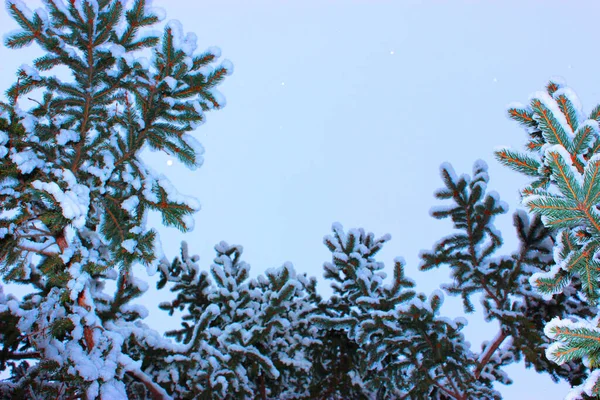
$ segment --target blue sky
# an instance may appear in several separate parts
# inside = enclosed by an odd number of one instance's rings
[[[542,89],[550,76],[561,75],[579,95],[587,111],[600,101],[597,47],[599,3],[590,1],[459,1],[307,0],[301,1],[245,0],[154,0],[154,5],[166,8],[168,19],[180,19],[185,30],[197,33],[200,49],[217,44],[235,65],[235,72],[220,88],[229,103],[223,110],[208,114],[208,122],[196,132],[206,151],[204,167],[192,173],[179,165],[167,166],[168,157],[149,152],[148,161],[168,175],[182,192],[198,197],[202,204],[193,233],[183,235],[172,229],[161,229],[165,252],[175,256],[181,240],[185,239],[207,269],[214,255],[213,246],[221,240],[242,245],[255,274],[290,260],[297,269],[322,278],[321,265],[331,257],[321,240],[336,220],[347,228],[362,227],[379,235],[392,233],[392,239],[379,257],[390,266],[395,255],[407,258],[407,274],[417,281],[419,290],[429,293],[448,280],[448,270],[418,272],[418,251],[429,248],[451,229],[449,224],[429,217],[433,191],[440,186],[439,164],[448,160],[459,173],[471,171],[472,163],[480,157],[490,164],[491,186],[514,209],[518,204],[517,192],[525,181],[493,160],[492,151],[500,145],[521,146],[526,138],[518,126],[505,118],[505,106],[512,101],[526,102],[530,93]],[[562,399],[569,388],[566,384],[555,386],[549,378],[515,365],[507,370],[516,383],[501,390],[507,399]],[[8,88],[19,65],[32,62],[36,48],[15,52],[0,47],[0,89]],[[497,328],[471,316],[465,333],[478,350],[481,341],[493,339]],[[514,248],[510,215],[498,220],[497,225],[505,234],[507,252]],[[447,297],[443,312],[451,316],[462,315],[461,302]],[[167,317],[158,313],[149,319],[156,329],[165,329]],[[5,12],[0,14],[0,26],[4,32],[15,27]],[[149,295],[147,307],[152,310],[161,298]],[[329,294],[329,288],[321,282],[322,293]],[[32,8],[40,2],[27,0]]]

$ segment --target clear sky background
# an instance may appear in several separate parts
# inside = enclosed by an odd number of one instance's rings
[[[346,228],[363,227],[379,236],[391,232],[392,240],[379,255],[390,273],[393,258],[399,255],[407,258],[407,274],[418,282],[418,290],[428,293],[450,278],[447,270],[418,272],[418,251],[429,248],[452,229],[449,223],[429,218],[428,209],[436,203],[431,194],[440,186],[439,163],[450,161],[458,173],[471,172],[472,163],[480,157],[490,164],[491,185],[513,209],[518,205],[517,191],[526,181],[493,160],[493,149],[503,144],[519,148],[525,141],[525,133],[505,116],[505,106],[512,101],[526,102],[531,92],[541,90],[550,76],[561,75],[577,91],[587,112],[600,101],[597,47],[600,3],[592,1],[492,1],[274,0],[154,0],[154,5],[167,9],[167,19],[180,19],[185,30],[197,33],[200,49],[216,44],[235,65],[235,72],[220,88],[229,103],[223,110],[208,114],[208,122],[196,132],[206,149],[205,165],[194,173],[156,153],[148,153],[148,162],[168,175],[182,192],[198,197],[203,206],[196,218],[196,229],[186,236],[171,229],[160,229],[166,254],[176,256],[180,241],[185,239],[207,269],[214,258],[213,245],[222,240],[243,245],[254,275],[291,260],[296,269],[318,277],[323,295],[332,293],[322,278],[322,264],[331,257],[321,240],[336,220]],[[517,365],[507,369],[515,384],[500,388],[506,399],[561,400],[569,389],[567,384],[554,385],[549,378]],[[18,51],[0,48],[0,89],[7,90],[19,65],[35,59],[36,47]],[[482,341],[494,339],[498,326],[482,322],[480,307],[464,332],[477,351]],[[175,322],[154,309],[162,297],[152,293],[143,301],[152,312],[149,323],[162,332]],[[516,248],[509,214],[496,222],[505,235],[505,253]],[[452,316],[463,315],[460,301],[447,297],[442,313]],[[5,12],[0,13],[1,31],[14,30],[15,24]],[[25,0],[32,8],[40,2]]]

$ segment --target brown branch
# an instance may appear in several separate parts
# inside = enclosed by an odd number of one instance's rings
[[[83,116],[80,128],[80,140],[76,147],[76,153],[71,167],[71,171],[76,174],[82,156],[82,152],[86,141],[86,133],[88,124],[91,117],[91,113],[92,103],[94,99],[88,92],[85,96],[85,104],[83,112]],[[93,77],[95,71],[93,65],[94,36],[93,34],[92,21],[88,21],[88,27],[87,60],[88,66],[87,71],[88,89],[92,89]]]
[[[468,206],[465,207],[466,214],[467,230],[469,242],[469,252],[471,256],[471,261],[474,269],[477,269],[480,265],[476,252],[476,246],[473,237],[473,222],[470,216]],[[500,308],[502,304],[500,300],[489,288],[486,281],[481,275],[476,275],[485,292],[494,300],[499,308]]]
[[[45,238],[49,236],[50,235],[46,233],[32,234],[21,234],[17,232],[16,232],[14,236],[16,238]]]
[[[496,338],[491,344],[487,346],[485,352],[478,362],[475,372],[475,379],[479,379],[481,373],[490,360],[493,355],[502,343],[508,336],[507,332],[501,331],[499,335]]]
[[[443,373],[444,371],[444,375],[452,387],[457,396],[456,399],[459,400],[464,400],[466,399],[466,395],[460,393],[459,389],[458,388],[454,382],[454,380],[450,379],[450,378],[443,367],[442,368]]]
[[[441,389],[447,391],[451,395],[458,400],[462,400],[465,399],[465,395],[462,395],[454,382],[448,375],[442,366],[442,371],[446,379],[452,387],[454,391],[453,392],[447,389],[443,388],[439,382],[430,377],[434,384]],[[423,328],[420,325],[418,328],[420,332],[432,350],[436,355],[439,360],[441,355],[437,346],[432,342],[427,334]]]
[[[141,371],[136,369],[136,370],[127,371],[131,376],[142,383],[146,388],[149,392],[152,400],[167,400],[171,398],[165,390],[150,379],[146,374]]]
[[[8,359],[16,360],[31,359],[35,359],[40,358],[40,353],[35,351],[30,351],[32,352],[16,353],[10,353],[4,357]]]
[[[110,210],[108,207],[104,207],[104,209],[105,213],[109,216],[117,228],[117,231],[121,239],[122,243],[125,239],[125,235],[120,227],[119,220]]]
[[[45,230],[37,227],[34,225],[32,224],[24,228],[21,229],[27,229],[36,231],[47,234],[47,235],[51,235],[51,233],[49,230]]]
[[[91,353],[95,345],[92,328],[88,326],[84,326],[84,338],[86,345],[88,353]],[[78,296],[77,300],[77,304],[90,312],[91,307],[86,303],[85,292],[81,291]]]
[[[71,171],[76,175],[82,155],[82,151],[85,144],[86,130],[87,126],[90,116],[90,112],[92,97],[88,94],[86,94],[85,99],[85,104],[83,112],[83,119],[81,123],[80,132],[80,138],[79,142],[76,146],[76,153],[73,162],[71,166]]]
[[[13,97],[13,102],[16,106],[17,101],[18,101],[20,86],[20,76],[17,80],[15,88],[15,93]]]
[[[262,370],[259,377],[259,384],[261,400],[267,400],[266,391],[265,380]]]
[[[58,253],[46,251],[44,250],[47,248],[51,246],[46,246],[45,248],[40,250],[34,248],[26,247],[28,246],[16,245],[19,250],[30,252],[41,255],[45,256],[50,257],[57,255]],[[54,243],[50,244],[54,246]]]
[[[441,385],[441,384],[434,379],[430,377],[430,381],[443,392],[449,395],[458,400],[462,400],[464,398],[463,396],[448,389],[442,386]]]
[[[92,328],[88,326],[84,326],[84,340],[85,340],[88,353],[91,353],[95,345]],[[91,310],[91,307],[87,304],[85,296],[85,291],[81,291],[78,295],[77,302],[78,305],[89,311]],[[68,247],[66,240],[64,240],[64,234],[60,242],[57,237],[57,242],[60,247],[62,252]]]
[[[497,336],[492,344],[487,347],[484,355],[480,359],[476,368],[474,376],[478,380],[483,370],[495,352],[499,347],[502,343],[509,335],[501,328],[501,332]],[[508,282],[512,282],[521,270],[521,267],[529,250],[527,243],[523,243],[519,256],[515,264],[515,268],[513,270],[509,275]],[[501,319],[499,322],[502,323]]]

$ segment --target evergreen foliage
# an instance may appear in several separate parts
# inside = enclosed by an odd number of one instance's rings
[[[600,165],[599,106],[588,116],[584,113],[578,97],[561,79],[552,79],[544,90],[531,95],[530,105],[515,104],[509,107],[508,116],[524,126],[530,140],[526,154],[504,148],[495,152],[499,161],[517,171],[533,177],[533,182],[522,190],[522,200],[532,213],[540,217],[546,227],[552,230],[555,237],[552,269],[535,273],[530,280],[531,284],[548,299],[563,301],[571,299],[582,299],[593,306],[597,304],[599,296],[599,285],[600,217],[598,205],[600,197]],[[557,317],[545,325],[545,334],[554,341],[546,351],[549,359],[559,364],[572,363],[581,360],[590,371],[585,382],[571,391],[570,398],[583,398],[600,395],[600,373],[598,360],[600,337],[597,312],[587,316]]]
[[[482,161],[475,164],[472,177],[456,175],[447,163],[440,169],[444,185],[435,196],[448,204],[431,211],[435,218],[451,218],[455,231],[421,254],[423,271],[448,265],[454,282],[443,287],[448,294],[461,296],[466,312],[473,312],[472,296],[481,296],[485,318],[498,324],[499,333],[475,352],[461,332],[467,321],[440,316],[444,295],[438,290],[428,296],[417,292],[401,258],[395,258],[390,280],[377,256],[390,235],[378,238],[362,229],[345,230],[338,223],[324,240],[333,260],[324,264],[324,277],[330,281],[335,294],[326,300],[317,293],[316,279],[296,272],[289,262],[252,279],[249,265],[242,260],[242,247],[219,243],[209,272],[203,270],[184,242],[180,256],[169,262],[162,254],[158,233],[145,223],[149,211],[160,212],[163,224],[187,231],[193,228],[192,215],[199,207],[195,199],[179,194],[167,178],[150,169],[143,157],[145,147],[166,152],[191,169],[202,165],[202,146],[189,134],[204,121],[206,112],[226,105],[216,87],[233,69],[227,60],[215,66],[218,48],[196,53],[196,36],[184,33],[178,22],[166,22],[162,35],[148,29],[162,20],[163,12],[139,0],[51,0],[44,0],[45,8],[31,11],[19,0],[7,0],[7,9],[22,28],[5,36],[5,45],[14,49],[36,43],[45,53],[30,66],[22,66],[0,109],[0,271],[4,282],[30,285],[31,292],[22,299],[0,291],[0,371],[10,376],[0,382],[0,398],[203,399],[499,399],[494,383],[511,384],[502,368],[519,360],[552,377],[580,385],[597,362],[596,348],[600,333],[593,320],[598,288],[595,252],[600,240],[600,218],[597,214],[598,125],[583,118],[576,96],[559,82],[551,82],[547,92],[535,96],[531,106],[513,106],[508,113],[531,133],[530,154],[501,150],[499,160],[536,179],[524,193],[528,207],[539,215],[531,219],[522,211],[513,215],[520,249],[507,256],[496,256],[503,239],[493,225],[494,217],[508,211],[495,193],[487,191],[487,167]],[[149,286],[133,275],[133,265],[144,265],[150,275],[158,273],[157,289],[171,291],[171,299],[159,307],[171,316],[181,314],[181,327],[161,335],[142,322],[149,312],[137,303]],[[596,371],[578,391],[596,394]],[[66,67],[71,74],[68,81],[47,73],[56,67]],[[31,106],[24,96],[32,92],[41,99]]]
[[[556,316],[568,317],[575,316],[586,318],[596,314],[596,309],[580,299],[564,294],[548,302],[533,290],[529,281],[530,275],[549,271],[553,265],[552,249],[555,239],[551,231],[544,227],[540,217],[529,218],[523,211],[514,212],[513,221],[520,244],[518,250],[509,256],[493,256],[502,244],[502,237],[493,224],[494,217],[507,211],[505,202],[500,201],[497,192],[486,192],[488,180],[487,167],[482,160],[474,164],[472,179],[468,175],[457,176],[449,164],[442,165],[441,172],[445,187],[434,193],[438,199],[451,200],[451,205],[433,208],[431,213],[436,219],[450,218],[457,232],[437,243],[432,251],[424,251],[421,255],[423,262],[420,269],[427,270],[448,264],[452,271],[453,283],[443,288],[451,294],[461,296],[466,313],[474,310],[470,298],[475,293],[481,293],[484,317],[488,321],[496,320],[500,326],[497,336],[482,349],[481,359],[487,359],[504,343],[501,353],[495,361],[501,366],[524,358],[526,366],[549,373],[555,381],[563,377],[573,384],[581,382],[585,371],[575,363],[568,363],[562,367],[558,367],[539,354],[539,349],[547,349],[549,342],[542,333],[544,323]],[[480,365],[475,371],[476,376],[486,373]],[[504,383],[511,381],[503,378]]]
[[[307,318],[312,312],[312,302],[308,301],[308,293],[316,294],[316,280],[297,275],[291,263],[268,271],[256,279],[249,279],[249,265],[241,260],[242,248],[222,242],[216,246],[217,256],[209,274],[200,270],[194,259],[189,257],[186,244],[182,248],[182,255],[167,268],[160,269],[164,279],[175,283],[171,290],[178,294],[174,301],[162,304],[161,308],[172,314],[176,310],[184,311],[182,329],[170,331],[166,334],[187,347],[185,352],[178,351],[168,358],[149,359],[148,364],[159,381],[170,385],[169,392],[180,399],[246,398],[256,395],[271,398],[297,398],[307,391],[306,375],[311,365],[305,356],[305,348],[315,342],[316,328],[312,327]],[[177,382],[163,376],[168,370],[176,370]]]
[[[424,294],[416,294],[412,289],[414,282],[404,276],[404,261],[400,258],[395,259],[394,274],[391,284],[384,285],[383,263],[375,261],[375,256],[389,238],[389,234],[376,240],[372,233],[365,233],[362,229],[345,232],[339,224],[333,224],[334,235],[325,237],[325,244],[333,253],[333,262],[324,264],[325,277],[333,280],[334,295],[323,308],[326,312],[312,319],[325,329],[325,334],[344,332],[353,345],[346,347],[348,358],[353,359],[352,367],[340,377],[333,373],[326,373],[326,384],[329,388],[326,398],[443,398],[447,396],[462,398],[468,394],[482,398],[491,397],[493,392],[475,382],[469,388],[468,377],[473,358],[460,330],[466,323],[462,320],[451,321],[437,316],[443,300],[442,293],[434,293],[428,300]]]
[[[232,69],[229,61],[212,68],[218,49],[197,54],[194,34],[184,35],[178,22],[168,22],[162,35],[147,29],[163,18],[162,10],[150,7],[144,0],[137,0],[127,8],[125,2],[116,0],[81,1],[45,0],[45,8],[30,11],[22,1],[8,0],[5,6],[21,28],[5,36],[5,44],[14,50],[35,42],[45,54],[19,70],[17,82],[7,90],[7,102],[0,103],[0,202],[3,208],[0,223],[0,265],[5,281],[32,284],[35,290],[21,301],[7,297],[1,308],[7,329],[2,331],[3,367],[9,361],[29,358],[42,360],[34,366],[23,362],[15,370],[18,378],[3,386],[3,394],[29,393],[22,398],[54,393],[54,397],[121,398],[125,393],[124,380],[131,376],[157,396],[167,395],[122,348],[127,340],[146,340],[136,324],[147,312],[142,308],[129,303],[145,291],[147,285],[131,275],[132,264],[144,264],[152,274],[162,258],[156,231],[145,226],[149,210],[159,211],[164,223],[186,231],[192,228],[191,214],[199,207],[195,200],[179,194],[164,176],[157,174],[140,157],[146,146],[172,155],[193,169],[202,163],[202,148],[189,133],[205,120],[204,112],[225,105],[215,88]],[[66,67],[71,74],[69,81],[44,73],[58,66]],[[25,94],[38,90],[42,99],[29,108]],[[116,280],[117,289],[113,296],[103,291],[105,281]]]

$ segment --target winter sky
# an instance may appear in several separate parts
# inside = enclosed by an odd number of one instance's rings
[[[322,264],[331,257],[321,240],[336,220],[346,228],[363,227],[379,236],[391,232],[392,238],[379,257],[391,267],[394,256],[404,256],[408,263],[407,274],[418,282],[418,290],[428,293],[449,279],[447,270],[418,272],[418,251],[428,249],[451,229],[449,222],[433,220],[427,212],[435,203],[431,193],[441,185],[438,168],[443,161],[451,162],[458,173],[471,172],[472,163],[480,157],[490,164],[491,185],[514,210],[518,202],[517,191],[526,181],[493,160],[492,151],[499,145],[522,146],[526,137],[519,127],[505,118],[505,106],[512,101],[526,102],[531,92],[541,90],[550,76],[559,75],[578,93],[587,111],[600,101],[597,47],[599,3],[591,1],[478,1],[290,0],[155,0],[153,5],[165,8],[169,19],[180,19],[185,30],[197,33],[200,49],[217,44],[235,65],[235,72],[220,88],[229,103],[223,110],[208,114],[208,122],[196,132],[206,149],[205,166],[192,173],[163,155],[148,153],[153,167],[166,173],[183,193],[198,197],[203,206],[196,218],[196,229],[186,236],[171,229],[161,229],[165,251],[170,258],[177,253],[181,239],[187,240],[193,253],[200,255],[203,268],[208,268],[214,255],[213,245],[222,240],[242,245],[255,274],[290,260],[298,270],[320,277],[322,293],[329,295],[328,285],[322,282]],[[518,365],[507,369],[515,384],[499,388],[507,399],[551,400],[564,398],[568,385],[554,385],[550,379]],[[18,52],[0,47],[0,88],[4,91],[12,83],[17,66],[35,59],[38,49],[33,47]],[[482,340],[492,340],[498,328],[479,317],[470,317],[464,332],[477,351]],[[161,297],[150,294],[145,304],[153,312],[148,322],[161,332],[173,324],[166,315],[154,311]],[[505,236],[505,252],[515,248],[509,214],[495,223]],[[461,301],[447,298],[442,312],[453,317],[462,315]],[[1,31],[14,30],[15,24],[5,12],[0,13]],[[25,0],[34,9],[40,1]]]

